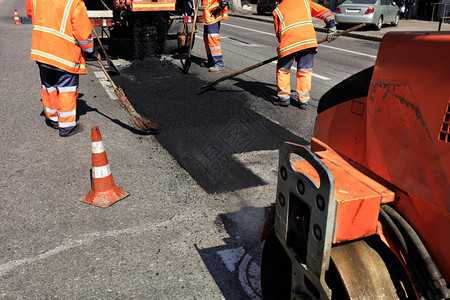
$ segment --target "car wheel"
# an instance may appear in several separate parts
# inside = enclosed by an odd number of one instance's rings
[[[398,26],[400,17],[398,13],[395,17],[394,22],[391,23],[393,27],[394,26]]]
[[[377,31],[381,30],[383,23],[383,17],[381,16],[380,15],[379,20],[378,18],[376,25],[375,23],[375,28]]]

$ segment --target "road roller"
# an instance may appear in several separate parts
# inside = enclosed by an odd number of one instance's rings
[[[375,65],[352,76],[338,84],[323,95],[319,102],[313,137],[308,148],[285,141],[280,147],[275,203],[266,209],[260,238],[264,241],[261,257],[261,292],[264,299],[449,299],[450,272],[450,34],[446,32],[392,32],[386,34],[381,41]]]

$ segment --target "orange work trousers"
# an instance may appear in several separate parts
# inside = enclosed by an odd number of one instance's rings
[[[79,74],[73,74],[49,65],[38,63],[40,71],[41,85],[41,96],[44,109],[45,115],[51,125],[58,125],[59,130],[59,134],[70,135],[76,130],[76,102],[78,97],[79,85]]]
[[[276,70],[277,88],[278,96],[281,101],[290,101],[291,92],[290,77],[290,70],[294,60],[297,61],[296,88],[298,95],[298,101],[302,104],[307,104],[310,99],[311,82],[313,63],[315,48],[311,48],[296,52],[278,59]]]
[[[203,37],[209,65],[223,67],[224,65],[221,46],[220,41],[220,21],[209,25],[204,25],[204,33]]]

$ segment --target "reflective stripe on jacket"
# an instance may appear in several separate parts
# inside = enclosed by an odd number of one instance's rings
[[[27,14],[32,19],[33,25],[33,32],[30,59],[50,65],[71,73],[78,74],[87,74],[85,55],[84,53],[91,53],[94,49],[94,44],[91,35],[92,26],[89,20],[84,2],[81,0],[27,0],[26,4]]]
[[[225,7],[220,13],[215,16],[211,15],[211,11],[218,7],[221,0],[203,0],[202,3],[203,9],[202,16],[202,20],[203,24],[208,25],[215,23],[219,21],[228,19],[228,6]]]
[[[275,32],[280,43],[277,49],[279,59],[280,58],[295,52],[309,48],[317,48],[317,43],[315,31],[312,22],[312,17],[320,18],[326,23],[328,23],[335,19],[330,10],[316,3],[309,0],[284,0],[273,12]]]

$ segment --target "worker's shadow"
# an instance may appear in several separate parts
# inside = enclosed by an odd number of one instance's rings
[[[130,131],[133,133],[141,135],[146,135],[150,134],[143,131],[142,131],[128,125],[117,119],[112,118],[100,111],[96,108],[92,107],[87,104],[87,101],[86,101],[81,98],[85,95],[81,93],[80,92],[77,101],[77,120],[78,122],[79,117],[86,114],[88,112],[95,112],[109,120],[125,129]]]
[[[225,243],[219,246],[204,248],[194,245],[199,254],[212,277],[215,281],[225,299],[254,299],[259,298],[261,294],[260,281],[260,261],[262,246],[262,242],[259,240],[261,228],[263,223],[264,208],[247,206],[238,211],[218,215],[215,223],[217,230],[228,237],[222,240]]]
[[[228,79],[231,82],[235,82],[233,87],[238,87],[240,92],[241,89],[245,91],[258,98],[258,100],[270,102],[271,98],[277,95],[276,89],[276,85],[272,84],[268,84],[261,82],[255,81],[251,81],[247,79],[242,79],[235,77]],[[222,87],[220,83],[210,88],[210,90],[215,90],[221,92],[229,92],[232,90]],[[237,90],[233,88],[233,90]]]
[[[257,97],[262,101],[265,101],[271,103],[274,98],[275,100],[277,96],[276,85],[272,84],[268,84],[256,81],[251,81],[245,80],[235,77],[229,80],[235,82],[235,86]],[[297,92],[291,90],[291,98],[290,105],[300,109],[299,102],[291,99],[296,99],[297,95]]]

